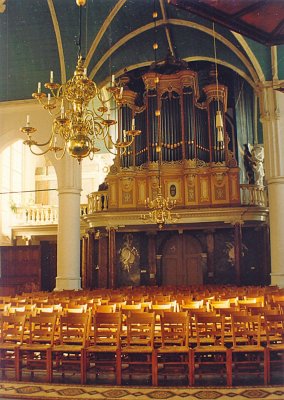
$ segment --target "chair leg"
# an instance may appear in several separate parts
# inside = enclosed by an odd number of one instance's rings
[[[267,385],[268,383],[268,355],[269,351],[266,347],[264,350],[264,385]]]
[[[194,350],[192,349],[190,349],[189,353],[190,361],[189,366],[190,364],[190,371],[189,380],[190,386],[193,386],[195,382],[195,367],[194,354]]]
[[[157,354],[157,350],[155,349],[153,349],[152,354],[152,386],[158,386],[158,367]]]
[[[86,353],[85,349],[81,349],[80,358],[80,364],[81,384],[85,384],[86,382]]]
[[[267,373],[267,384],[270,384],[271,380],[271,367],[270,356],[270,352],[268,348],[264,349],[266,350],[266,361],[267,367],[266,365]]]
[[[121,355],[121,351],[119,348],[116,352],[116,383],[117,385],[121,385],[122,377],[122,364]]]
[[[50,383],[52,382],[52,356],[51,349],[47,349],[46,354],[46,360],[47,376],[47,382]]]
[[[16,380],[19,381],[21,377],[20,366],[20,352],[18,347],[16,347],[15,350],[15,372]]]
[[[226,353],[226,364],[227,382],[227,386],[232,386],[232,353],[231,349],[228,349]]]

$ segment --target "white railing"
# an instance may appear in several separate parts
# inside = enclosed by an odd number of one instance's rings
[[[241,203],[242,205],[251,206],[268,207],[268,203],[267,194],[266,188],[264,186],[260,186],[245,184],[241,184],[240,187]]]
[[[21,224],[19,225],[26,224],[30,225],[35,224],[42,224],[40,225],[49,224],[58,224],[58,206],[42,205],[33,205],[31,206],[16,207],[15,211],[15,215],[16,223]]]
[[[108,209],[108,191],[101,191],[97,192],[89,193],[88,198],[88,214],[92,214],[98,211],[103,211]]]

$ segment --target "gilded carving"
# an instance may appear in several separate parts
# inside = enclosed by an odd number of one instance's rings
[[[209,196],[208,179],[209,178],[200,178],[200,198],[201,202],[206,202],[210,200]]]
[[[225,195],[225,190],[224,186],[222,187],[215,187],[215,199],[218,200],[225,200],[226,196]]]
[[[216,183],[218,185],[224,185],[225,181],[224,183],[224,179],[226,175],[224,172],[219,172],[214,174]]]
[[[122,191],[124,192],[128,192],[132,190],[133,188],[133,178],[131,177],[123,177],[122,179],[121,177],[122,185]]]
[[[4,13],[4,12],[6,9],[5,1],[7,0],[0,0],[0,13]]]
[[[194,188],[189,188],[188,191],[188,201],[191,202],[195,202],[196,200],[195,192],[195,188],[193,187]]]
[[[187,178],[187,182],[188,186],[194,186],[195,184],[195,182],[196,174],[189,174],[185,177]]]

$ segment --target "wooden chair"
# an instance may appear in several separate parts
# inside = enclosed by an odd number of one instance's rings
[[[16,380],[19,380],[20,376],[19,350],[19,346],[23,343],[25,327],[26,317],[25,315],[10,315],[6,316],[2,315],[0,321],[0,369],[2,370],[2,374],[5,374],[6,370],[14,369]]]
[[[211,311],[216,311],[217,314],[220,314],[220,310],[225,308],[229,308],[230,306],[230,300],[228,299],[224,299],[226,300],[216,300],[212,301],[209,303],[209,307]]]
[[[34,376],[34,371],[38,370],[42,371],[43,369],[46,371],[47,381],[51,383],[51,349],[54,343],[55,328],[57,316],[45,314],[45,315],[30,316],[29,321],[29,332],[27,341],[19,346],[20,372],[20,380],[22,376],[22,370],[29,370]]]
[[[267,385],[267,359],[265,347],[261,345],[261,315],[255,315],[251,316],[247,315],[232,315],[233,346],[230,350],[232,354],[232,376],[236,378],[242,375],[247,377],[251,375],[256,376],[263,375],[263,383]]]
[[[183,301],[181,305],[180,303],[180,311],[187,311],[195,309],[202,309],[204,306],[204,301],[202,300],[197,300],[195,301],[191,301],[186,303],[184,302]]]
[[[231,364],[231,355],[224,343],[224,338],[225,316],[208,316],[207,313],[196,315],[196,329],[197,345],[192,350],[191,354],[192,358],[191,363],[191,377],[190,381],[191,385],[195,385],[195,377],[197,373],[200,379],[213,374],[223,380],[226,375],[226,383],[229,387],[232,383]]]
[[[97,305],[95,309],[95,312],[105,313],[110,312],[108,313],[112,312],[115,312],[116,310],[116,304],[109,304],[107,305]]]
[[[188,342],[189,332],[189,317],[187,312],[165,312],[161,317],[160,324],[161,322],[161,346],[157,348],[156,354],[157,356],[157,361],[154,365],[161,366],[161,369],[157,371],[157,377],[162,374],[165,380],[170,376],[174,377],[174,382],[182,375],[187,377],[187,384],[190,384],[190,351]]]
[[[272,372],[281,371],[281,375],[283,376],[284,370],[284,314],[276,315],[270,314],[266,314],[264,317],[265,323],[267,348],[266,346],[267,356],[267,381],[270,385]]]
[[[155,314],[151,312],[145,312],[141,313],[135,313],[128,316],[126,321],[127,333],[126,343],[122,345],[121,349],[122,363],[122,378],[124,373],[127,373],[131,381],[133,375],[138,374],[139,378],[142,375],[150,376],[152,385],[157,385],[157,358],[155,354],[154,344]]]
[[[121,345],[120,340],[122,320],[122,316],[120,312],[115,312],[113,313],[95,313],[93,322],[94,324],[93,338],[94,342],[86,348],[86,361],[83,366],[89,370],[93,369],[95,371],[96,379],[105,372],[109,372],[109,370],[114,370],[116,377],[116,384],[121,385]],[[87,379],[87,370],[84,375]]]
[[[61,371],[63,379],[65,375],[65,371],[77,370],[79,365],[81,383],[85,383],[86,379],[84,375],[86,370],[84,365],[85,361],[85,354],[84,349],[88,343],[89,331],[89,313],[81,314],[60,315],[59,332],[59,342],[51,348],[52,358],[51,381],[53,377],[53,370],[55,366],[57,371]]]
[[[196,324],[197,316],[200,315],[206,315],[210,317],[212,316],[212,317],[216,315],[216,313],[215,311],[209,312],[205,310],[207,309],[202,308],[200,309],[194,309],[189,311],[189,343],[190,347],[192,347],[196,346],[197,342]]]

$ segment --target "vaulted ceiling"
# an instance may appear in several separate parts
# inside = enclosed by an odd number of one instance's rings
[[[272,78],[270,45],[284,43],[284,1],[280,0],[88,0],[82,11],[82,53],[85,57],[89,76],[99,84],[105,84],[110,78],[111,74],[120,75],[126,70],[133,71],[139,68],[147,68],[154,60],[152,44],[155,39],[159,45],[157,56],[162,60],[170,52],[178,59],[182,59],[190,63],[203,62],[214,63],[214,53],[213,42],[215,36],[218,63],[224,67],[231,69],[242,76],[251,84]],[[78,48],[79,22],[79,9],[74,0],[0,0],[0,101],[31,99],[31,93],[36,90],[37,82],[45,82],[49,80],[49,70],[54,71],[54,79],[58,82],[63,82],[72,76],[76,63]],[[278,69],[280,79],[284,78],[284,57],[279,57]],[[155,7],[158,13],[157,23],[154,25],[152,14]],[[278,53],[284,52],[284,46],[280,45]]]
[[[275,45],[284,44],[284,0],[169,0],[169,3],[187,11],[215,22],[229,29],[249,37],[266,45]]]

